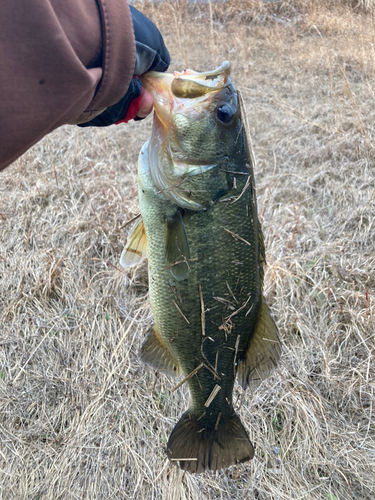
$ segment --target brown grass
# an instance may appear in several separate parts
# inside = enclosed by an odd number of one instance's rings
[[[375,175],[374,156],[375,88],[374,19],[362,9],[366,2],[331,2],[295,1],[271,2],[231,0],[225,5],[145,4],[139,6],[160,26],[173,58],[172,69],[210,70],[227,58],[231,61],[233,79],[245,97],[257,161],[256,172],[259,209],[265,233],[267,253],[266,295],[279,326],[284,346],[282,361],[277,372],[253,393],[236,388],[236,406],[257,447],[254,461],[219,472],[195,476],[183,473],[166,460],[166,439],[189,402],[185,385],[171,393],[176,383],[140,364],[137,356],[144,332],[153,324],[147,296],[147,273],[144,265],[131,275],[120,269],[118,262],[129,228],[121,227],[137,213],[136,180],[137,153],[150,131],[151,121],[99,130],[65,127],[47,137],[0,175],[0,318],[0,499],[146,499],[373,500],[375,493],[374,339],[375,315]]]

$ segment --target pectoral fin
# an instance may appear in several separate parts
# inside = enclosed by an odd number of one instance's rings
[[[174,277],[179,281],[186,279],[189,272],[188,262],[187,261],[190,257],[189,246],[181,213],[178,211],[173,219],[166,222],[165,245],[165,254],[167,265],[167,267]]]
[[[243,358],[238,365],[238,380],[244,389],[249,385],[254,388],[258,386],[260,382],[267,378],[275,368],[281,353],[281,346],[276,325],[271,317],[269,309],[263,298],[262,304],[255,327],[255,331],[250,341],[246,352]]]
[[[126,245],[123,251],[120,259],[120,263],[122,267],[127,268],[131,267],[141,262],[147,255],[147,240],[144,225],[141,217],[136,223],[129,234]]]
[[[181,373],[181,367],[166,344],[161,338],[154,324],[147,333],[147,337],[141,349],[141,355],[140,355],[142,362],[170,376],[179,376]]]

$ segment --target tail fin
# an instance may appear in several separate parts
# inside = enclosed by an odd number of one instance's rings
[[[176,425],[169,439],[167,447],[168,458],[172,461],[178,462],[181,468],[193,473],[200,473],[208,469],[215,470],[228,467],[233,464],[245,462],[253,458],[254,454],[254,449],[249,439],[247,432],[243,426],[238,416],[234,412],[229,420],[222,422],[218,421],[214,428],[207,427],[203,422],[194,418],[188,410]]]

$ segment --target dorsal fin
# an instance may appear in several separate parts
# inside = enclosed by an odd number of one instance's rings
[[[238,381],[245,390],[248,385],[254,388],[270,375],[276,366],[281,354],[281,346],[276,325],[271,316],[268,307],[263,297],[261,307],[257,319],[253,336],[251,338],[243,359],[238,363]]]

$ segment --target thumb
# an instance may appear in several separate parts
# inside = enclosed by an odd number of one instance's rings
[[[153,98],[151,94],[145,88],[142,98],[137,114],[137,117],[142,118],[148,116],[151,112],[153,108]]]

